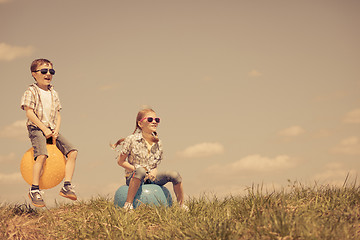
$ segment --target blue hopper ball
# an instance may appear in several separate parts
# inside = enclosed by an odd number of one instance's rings
[[[172,199],[171,194],[167,188],[163,186],[161,186],[154,184],[142,184],[139,188],[134,198],[133,205],[135,209],[142,204],[146,204],[158,206],[162,205],[167,206],[172,206]],[[120,207],[123,207],[126,201],[128,190],[128,185],[124,185],[119,187],[115,194],[114,200],[114,204]]]

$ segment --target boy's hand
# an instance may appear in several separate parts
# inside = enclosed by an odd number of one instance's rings
[[[47,127],[45,131],[43,131],[45,136],[47,139],[53,136],[53,132],[48,128]]]
[[[56,141],[59,135],[59,131],[58,133],[55,129],[52,134],[53,142],[53,144],[56,144]]]

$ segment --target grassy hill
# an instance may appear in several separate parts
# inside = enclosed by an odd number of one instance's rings
[[[224,199],[205,196],[188,200],[189,212],[184,211],[176,206],[170,208],[143,206],[131,212],[127,212],[114,206],[112,199],[100,197],[85,201],[72,204],[66,204],[50,209],[35,209],[26,204],[20,205],[2,204],[0,208],[0,239],[278,239],[288,240],[293,239],[360,239],[360,189],[356,185],[339,188],[330,186],[305,187],[298,183],[292,183],[291,190],[267,193],[263,193],[260,187],[251,187],[245,196],[230,196]]]

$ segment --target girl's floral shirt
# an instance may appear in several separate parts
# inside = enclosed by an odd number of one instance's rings
[[[125,138],[124,142],[121,142],[119,146],[120,148],[118,157],[121,155],[128,155],[127,160],[128,162],[137,168],[139,167],[143,167],[149,171],[157,167],[160,163],[162,159],[163,155],[163,150],[161,140],[158,142],[152,145],[151,149],[149,149],[145,139],[143,137],[141,131],[136,131],[135,133]],[[131,175],[132,172],[125,170],[126,177]]]

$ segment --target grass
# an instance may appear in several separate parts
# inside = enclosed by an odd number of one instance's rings
[[[0,239],[275,239],[279,240],[304,239],[360,239],[360,188],[355,185],[342,187],[324,186],[305,187],[296,182],[291,184],[291,190],[276,191],[269,193],[263,193],[261,187],[251,186],[245,196],[232,196],[222,199],[215,197],[204,196],[197,198],[192,198],[187,201],[190,211],[186,212],[175,205],[171,208],[142,206],[129,213],[114,206],[113,200],[105,197],[99,197],[86,201],[60,205],[51,209],[37,209],[25,204],[21,205],[1,204],[0,209]]]

